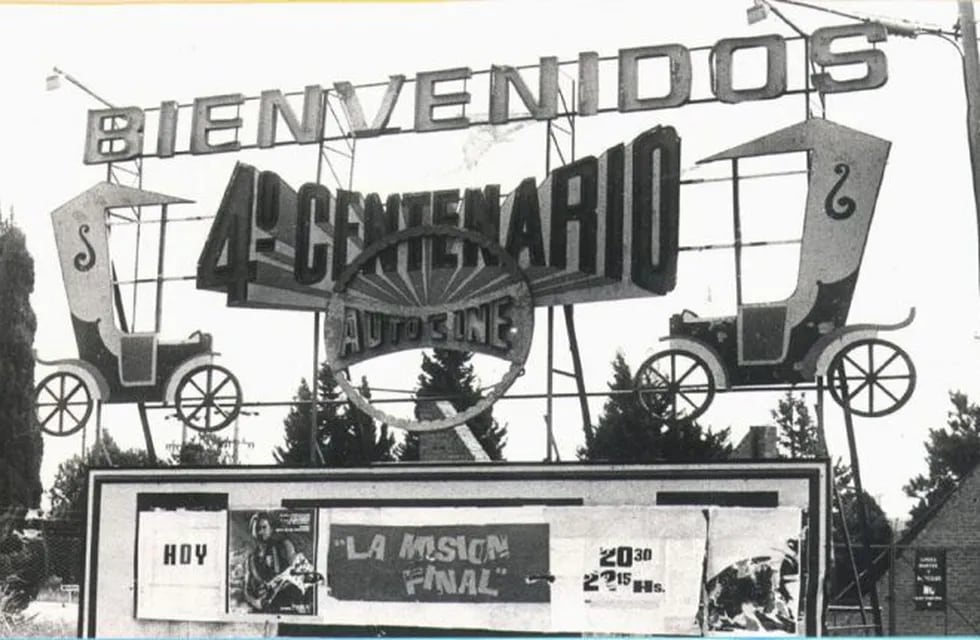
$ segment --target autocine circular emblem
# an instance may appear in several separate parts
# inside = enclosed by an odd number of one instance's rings
[[[377,357],[407,350],[434,348],[478,353],[501,359],[511,364],[499,381],[485,389],[482,399],[456,414],[435,419],[411,420],[392,415],[370,401],[342,374],[335,377],[344,392],[356,406],[379,421],[413,432],[435,431],[461,425],[486,410],[506,392],[523,371],[532,340],[534,319],[532,294],[527,279],[515,260],[495,243],[479,232],[454,227],[433,225],[410,228],[394,233],[368,247],[339,275],[327,308],[325,334],[327,364],[336,372]],[[477,250],[481,260],[463,262],[461,253]]]

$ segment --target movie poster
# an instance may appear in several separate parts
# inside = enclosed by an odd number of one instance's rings
[[[793,507],[760,509],[740,508],[714,508],[710,510],[708,553],[706,572],[706,632],[728,634],[743,632],[752,635],[793,635],[801,633],[798,619],[800,608],[800,569],[801,509]]]
[[[386,602],[491,603],[550,602],[549,528],[547,524],[515,524],[501,523],[489,525],[394,526],[331,524],[329,528],[330,545],[328,555],[331,596],[339,600]]]
[[[229,515],[228,613],[315,615],[316,587],[324,579],[315,566],[315,511],[299,509],[231,511]]]

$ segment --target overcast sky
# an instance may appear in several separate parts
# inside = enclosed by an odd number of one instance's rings
[[[37,352],[45,359],[77,357],[50,221],[50,211],[105,177],[105,167],[82,164],[86,112],[101,105],[68,82],[48,92],[44,81],[56,65],[117,106],[156,107],[160,102],[231,93],[255,96],[265,89],[300,91],[308,84],[385,82],[389,75],[461,67],[534,64],[545,55],[573,61],[581,50],[614,56],[620,48],[675,43],[698,48],[728,37],[794,32],[774,17],[750,27],[745,12],[752,2],[703,0],[694,2],[502,2],[274,4],[180,6],[0,7],[0,51],[5,99],[0,105],[0,199],[25,231],[36,266]],[[887,54],[889,82],[878,90],[829,96],[826,117],[893,142],[848,324],[898,322],[913,305],[919,313],[912,326],[888,337],[910,352],[919,374],[916,394],[903,410],[884,418],[855,420],[865,485],[892,517],[904,517],[910,504],[900,489],[912,474],[925,471],[923,443],[929,428],[944,425],[950,388],[978,397],[977,223],[971,196],[961,61],[951,44],[929,36],[914,40],[891,37],[879,47]],[[384,194],[499,184],[504,194],[530,175],[542,180],[545,166],[544,123],[402,136],[360,141],[355,152],[354,189]],[[238,376],[248,401],[287,401],[312,367],[312,317],[308,313],[227,309],[222,294],[196,290],[192,281],[166,284],[162,338],[179,339],[198,329],[212,333],[221,362]],[[588,391],[604,391],[615,352],[621,349],[634,369],[657,348],[671,314],[687,308],[707,317],[735,313],[732,255],[721,252],[683,255],[676,290],[665,297],[577,305],[576,320]],[[802,96],[787,96],[777,100],[729,105],[715,104],[577,119],[576,155],[595,155],[656,125],[674,125],[683,141],[684,177],[720,175],[716,170],[694,168],[696,160],[802,120],[805,110]],[[316,147],[294,146],[236,154],[146,160],[144,188],[195,201],[170,208],[172,216],[213,216],[236,160],[276,171],[295,188],[316,178]],[[780,239],[800,233],[805,180],[788,178],[751,183],[743,191],[743,224],[757,239]],[[731,241],[730,184],[682,187],[681,244]],[[545,454],[544,400],[501,400],[493,414],[509,428],[508,460],[542,460]],[[796,249],[746,256],[746,300],[760,302],[785,298],[795,287]],[[752,424],[766,424],[779,393],[722,394],[701,420],[708,426],[731,429],[735,443]],[[954,1],[881,2],[823,3],[853,13],[890,16],[950,28],[958,15]],[[271,462],[270,447],[281,442],[284,409],[264,408],[239,420],[241,437],[255,444],[242,457],[251,462]],[[168,229],[166,275],[193,275],[209,222],[174,224]],[[392,366],[381,361],[356,367],[374,386],[409,390],[415,385],[417,353]],[[541,308],[525,376],[512,387],[513,394],[545,392],[546,322]],[[583,431],[575,398],[555,402],[555,429],[562,460],[573,459]],[[103,424],[123,445],[142,446],[138,415],[133,405],[111,405],[104,411]],[[112,250],[122,279],[134,277],[135,229],[114,229]],[[58,463],[81,448],[80,435],[45,441],[44,478],[49,483]],[[180,437],[179,422],[154,409],[150,417],[158,453]],[[805,31],[849,20],[788,5],[783,13]],[[826,428],[832,454],[847,457],[841,414],[828,398]],[[156,265],[156,229],[141,230],[140,277],[151,277]],[[153,329],[153,287],[143,287],[136,298],[136,330]],[[571,371],[561,316],[557,313],[556,367]],[[472,116],[485,115],[486,75],[473,80]],[[709,85],[707,56],[693,57],[695,94]],[[400,97],[395,117],[410,125],[411,84]],[[799,53],[790,45],[790,86],[801,86]],[[615,69],[603,66],[604,101],[614,100]],[[761,73],[757,58],[738,61],[750,81]],[[572,381],[558,376],[555,391],[574,391]],[[246,117],[242,138],[254,137],[255,119]],[[371,120],[378,98],[366,96],[365,112]],[[134,297],[129,289],[123,293],[130,314]],[[591,402],[595,420],[603,400]],[[489,383],[495,371],[479,372]],[[38,380],[51,370],[39,365]]]

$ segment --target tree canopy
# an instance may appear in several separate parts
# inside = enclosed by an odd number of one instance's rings
[[[102,431],[99,446],[90,448],[84,456],[77,454],[62,462],[58,467],[54,481],[49,491],[51,506],[51,515],[55,518],[71,520],[80,520],[85,518],[87,504],[85,491],[88,469],[94,467],[154,467],[147,453],[141,449],[121,449],[108,431]]]
[[[171,457],[168,463],[174,466],[213,466],[234,464],[233,448],[234,444],[231,440],[209,432],[200,432],[195,434],[185,442],[181,444],[175,453]]]
[[[949,393],[953,409],[948,412],[947,426],[930,430],[925,446],[928,469],[927,475],[917,474],[903,488],[907,496],[918,500],[909,513],[913,521],[920,518],[953,491],[961,479],[971,472],[980,460],[980,407],[970,401],[965,393],[957,391]]]
[[[34,262],[27,249],[25,236],[16,226],[0,217],[0,506],[16,505],[31,508],[38,508],[43,490],[40,478],[40,467],[43,450],[43,442],[34,409],[34,369],[33,344],[36,327],[36,319],[29,299],[34,287]]]
[[[471,361],[473,353],[442,349],[434,349],[431,358],[427,353],[422,354],[421,372],[417,379],[416,398],[437,398],[449,401],[457,412],[461,412],[477,403],[483,396]],[[466,423],[491,460],[503,460],[503,450],[506,444],[507,429],[493,418],[491,407]],[[414,461],[419,459],[419,442],[417,434],[407,433],[403,444],[398,448],[398,459],[402,461]]]
[[[579,458],[586,461],[637,462],[670,461],[696,461],[725,458],[731,451],[727,428],[717,432],[694,421],[672,422],[663,417],[667,414],[666,399],[658,411],[649,412],[631,392],[633,388],[633,375],[622,353],[617,353],[612,363],[612,380],[607,384],[612,392],[605,404],[592,438],[578,452]]]
[[[378,426],[374,420],[348,401],[343,400],[339,387],[330,368],[324,363],[318,372],[317,391],[318,398],[316,439],[318,450],[316,454],[317,465],[334,467],[345,466],[361,466],[375,462],[394,461],[395,440],[385,424]],[[302,379],[294,398],[298,402],[291,409],[284,421],[284,444],[275,448],[274,456],[278,464],[286,466],[311,466],[310,440],[311,406],[312,393],[307,381]],[[370,389],[366,379],[362,378],[360,386],[360,394],[370,398]]]

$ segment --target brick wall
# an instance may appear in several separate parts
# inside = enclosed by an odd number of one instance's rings
[[[777,427],[765,425],[763,426],[751,426],[741,442],[736,446],[731,455],[732,459],[773,459],[779,457]]]
[[[436,431],[419,433],[419,460],[426,462],[460,462],[489,461],[489,457],[476,439],[467,424]],[[423,420],[434,420],[456,415],[456,409],[447,401],[421,400],[417,406],[418,415]]]
[[[909,548],[900,548],[894,570],[894,619],[891,621],[890,577],[887,572],[878,582],[883,624],[886,635],[893,624],[895,635],[980,635],[980,474],[974,472],[964,479],[956,492],[933,516],[921,531],[912,539],[904,542]],[[946,549],[947,611],[917,611],[913,602],[914,586],[913,566],[917,549]]]
[[[428,462],[470,462],[475,460],[474,456],[459,436],[455,429],[446,429],[440,431],[421,433],[419,441],[420,460]]]

